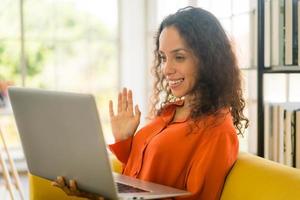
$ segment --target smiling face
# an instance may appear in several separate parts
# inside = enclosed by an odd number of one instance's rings
[[[159,40],[159,55],[160,53],[162,71],[164,76],[173,95],[177,97],[188,97],[193,89],[196,83],[197,73],[197,60],[192,51],[186,44],[184,40],[174,26],[170,26],[163,29],[160,35]]]

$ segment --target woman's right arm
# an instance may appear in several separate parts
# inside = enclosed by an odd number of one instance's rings
[[[114,112],[113,107],[113,103],[110,99],[109,105],[110,121],[113,135],[115,139],[115,143],[109,146],[112,151],[121,162],[126,163],[129,156],[131,146],[132,138],[140,122],[141,113],[139,110],[138,105],[135,106],[133,112],[133,104],[132,91],[125,88],[119,93],[118,97],[117,112]]]

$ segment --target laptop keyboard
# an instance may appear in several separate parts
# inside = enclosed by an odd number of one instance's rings
[[[117,186],[118,192],[123,193],[133,193],[150,192],[139,188],[138,188],[128,185],[117,182]]]

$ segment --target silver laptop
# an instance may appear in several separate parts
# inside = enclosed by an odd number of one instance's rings
[[[105,142],[102,131],[95,101],[92,95],[24,88],[9,87],[9,95],[27,163],[30,173],[53,181],[58,176],[64,176],[67,180],[74,179],[78,182],[78,187],[84,190],[101,195],[109,199],[151,199],[189,195],[189,192],[153,183],[143,181],[130,177],[119,174],[112,173],[111,167]]]

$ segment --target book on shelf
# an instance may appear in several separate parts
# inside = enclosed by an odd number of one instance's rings
[[[272,145],[272,140],[273,134],[272,129],[273,131],[271,124],[274,124],[272,123],[272,119],[270,116],[272,112],[272,107],[269,103],[265,103],[264,108],[264,117],[265,121],[264,128],[264,156],[266,159],[273,160],[273,156],[271,154],[270,148]]]
[[[300,41],[300,23],[300,0],[264,0],[264,68],[287,66],[295,66],[300,65],[300,48],[297,41]]]
[[[300,103],[265,103],[264,112],[264,158],[271,160],[290,166],[300,168],[300,109]]]
[[[294,135],[292,136],[292,129],[291,131],[292,125],[292,119],[293,111],[289,110],[284,110],[284,147],[284,164],[286,164],[288,166],[293,166],[293,160],[292,143],[292,138]]]
[[[298,111],[295,111],[295,148],[294,146],[295,150],[295,166],[296,168],[300,168],[300,110],[296,110]]]
[[[277,151],[277,162],[284,164],[284,142],[285,144],[284,137],[285,130],[284,123],[284,113],[285,109],[284,107],[279,105],[278,108],[278,128]]]
[[[284,37],[285,35],[285,44],[284,48],[285,56],[285,65],[292,65],[293,63],[293,0],[285,0],[285,16],[284,20],[285,32]]]
[[[278,145],[279,125],[278,121],[280,120],[278,119],[279,113],[279,106],[275,105],[273,105],[272,114],[272,122],[273,120],[272,129],[273,131],[272,136],[273,134],[272,141],[272,149],[271,147],[272,153],[272,157],[273,161],[279,162],[278,161]]]
[[[285,0],[285,19],[284,28],[285,44],[284,48],[285,56],[285,65],[297,65],[298,63],[298,0]]]
[[[272,114],[272,122],[273,120],[272,128],[273,132],[272,143],[273,147],[272,154],[273,161],[275,161],[283,164],[284,158],[284,140],[283,142],[284,136],[284,108],[280,105],[275,104],[273,105]]]
[[[294,166],[296,166],[295,150],[295,146],[296,140],[295,141],[296,129],[296,118],[295,111],[292,112],[291,121],[291,151],[292,161],[291,165]]]
[[[292,23],[292,47],[293,63],[291,64],[295,65],[298,65],[298,31],[298,23],[300,14],[298,10],[298,5],[299,1],[297,0],[293,0],[292,5],[293,3],[292,10],[293,14],[292,19],[293,20]]]
[[[267,68],[271,66],[271,0],[265,0],[265,4],[264,21],[264,28],[265,26],[264,35],[264,66]]]
[[[272,0],[271,3],[271,36],[270,34],[271,40],[271,66],[281,66],[283,65],[284,47],[284,0]]]

